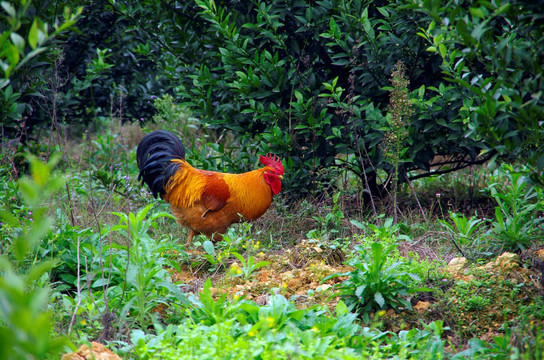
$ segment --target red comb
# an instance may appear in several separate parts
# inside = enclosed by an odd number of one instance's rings
[[[277,156],[270,153],[269,153],[265,156],[260,156],[260,161],[263,165],[272,167],[279,175],[283,175],[284,173],[284,168],[280,158]]]

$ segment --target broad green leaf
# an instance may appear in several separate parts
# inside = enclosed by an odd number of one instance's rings
[[[1,7],[5,10],[8,15],[9,16],[14,19],[15,17],[16,19],[16,10],[10,2],[6,1],[1,1],[3,2],[0,2]]]
[[[368,285],[364,284],[359,286],[355,289],[355,294],[357,297],[361,297],[365,290],[367,286]]]
[[[444,44],[442,43],[441,43],[438,45],[440,54],[444,60],[446,60],[446,56],[447,50]]]
[[[350,219],[351,224],[362,230],[365,228],[365,225],[359,221],[355,219]]]
[[[383,309],[385,305],[385,300],[381,293],[380,292],[376,292],[374,295],[374,299],[379,306]]]
[[[231,252],[231,254],[237,258],[241,263],[243,265],[247,264],[246,263],[246,262],[243,256],[240,254],[236,252]]]
[[[35,50],[38,44],[38,29],[37,18],[35,18],[33,22],[29,32],[28,39],[29,44],[33,50]]]
[[[44,274],[55,267],[58,263],[58,261],[54,260],[45,260],[38,263],[31,267],[27,275],[26,274],[27,282],[32,283],[37,280]]]
[[[336,311],[336,316],[340,316],[348,313],[349,311],[348,307],[345,304],[341,299],[337,304],[335,309]]]
[[[25,46],[25,42],[24,38],[20,35],[14,32],[12,32],[10,36],[12,42],[15,46],[20,54],[24,54]]]
[[[482,9],[482,8],[469,7],[469,10],[472,16],[476,17],[480,19],[484,19],[485,17],[485,15]]]
[[[205,242],[204,240],[203,246],[204,250],[210,255],[214,255],[215,251],[214,245],[213,244],[210,240],[206,240]]]

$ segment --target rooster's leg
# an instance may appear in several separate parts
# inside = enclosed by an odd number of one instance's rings
[[[189,233],[186,243],[186,246],[187,248],[191,245],[193,238],[196,234],[197,233],[193,230],[191,229],[190,228]]]

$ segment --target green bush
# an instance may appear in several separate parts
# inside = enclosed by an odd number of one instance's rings
[[[460,1],[455,4],[427,1],[417,1],[418,10],[426,13],[431,21],[419,34],[428,41],[427,51],[437,54],[442,58],[441,68],[447,80],[456,92],[463,97],[457,120],[468,129],[466,135],[476,140],[481,139],[486,150],[513,159],[526,158],[535,168],[533,178],[542,184],[544,164],[544,129],[542,122],[544,115],[544,98],[541,91],[544,87],[542,59],[544,55],[544,23],[541,18],[541,3],[535,2],[501,0],[497,2],[481,1]]]
[[[285,189],[296,195],[336,184],[332,181],[337,171],[351,171],[359,180],[359,185],[374,195],[386,195],[382,188],[396,183],[377,178],[380,170],[401,181],[452,171],[499,156],[529,158],[537,176],[543,166],[542,139],[541,57],[542,21],[530,21],[538,15],[537,7],[521,2],[478,3],[452,6],[429,1],[355,1],[347,3],[329,0],[316,3],[291,0],[282,2],[196,1],[176,5],[148,0],[88,3],[77,24],[82,31],[48,59],[46,70],[35,77],[47,103],[53,102],[67,123],[112,118],[149,121],[157,114],[152,102],[166,93],[174,95],[173,105],[187,109],[188,123],[200,125],[208,139],[202,142],[186,139],[197,162],[215,169],[244,172],[257,163],[256,154],[272,151],[286,159]],[[390,79],[399,60],[405,65],[409,86],[403,98],[414,106],[403,120],[403,139],[394,159],[384,155],[395,106],[391,107]],[[31,106],[34,110],[30,123],[51,117],[33,102],[16,100],[26,91],[21,81],[13,81],[11,89],[4,85],[3,110],[6,119],[20,119]],[[33,46],[37,27],[26,21],[17,36]],[[47,87],[48,77],[65,70],[70,74],[64,86]],[[25,11],[9,11],[7,20],[26,18]],[[444,157],[437,172],[430,172],[436,154]],[[5,42],[6,54],[15,54],[16,43]],[[47,19],[56,18],[53,9],[40,10]],[[212,149],[212,161],[206,161],[207,149]],[[66,23],[71,25],[76,17],[68,17]],[[155,31],[160,21],[161,31]]]
[[[236,136],[235,146],[242,150],[242,156],[230,153],[223,147],[221,161],[237,171],[247,170],[249,165],[256,163],[256,154],[271,151],[279,154],[286,159],[286,190],[300,194],[316,187],[309,184],[332,185],[335,169],[352,171],[359,179],[360,185],[376,195],[381,194],[375,169],[383,169],[392,175],[398,166],[400,181],[405,181],[409,171],[416,169],[430,170],[429,166],[435,154],[455,155],[453,168],[475,162],[483,143],[465,136],[468,129],[460,124],[456,116],[463,103],[461,95],[455,88],[446,86],[440,71],[441,56],[425,51],[426,41],[416,34],[420,28],[426,28],[429,22],[424,15],[407,8],[407,1],[341,3],[330,0],[316,4],[296,1],[276,2],[198,1],[185,3],[175,10],[165,4],[149,1],[141,3],[115,2],[113,9],[148,31],[149,44],[168,44],[157,59],[166,76],[175,84],[174,93],[195,119],[225,145],[226,133],[231,132]],[[407,135],[398,164],[384,158],[380,146],[388,129],[390,76],[398,60],[404,62],[411,86],[407,93],[407,99],[415,104],[414,114],[405,118]],[[152,31],[159,13],[162,20],[160,32]]]
[[[39,91],[45,91],[47,80],[44,75],[43,64],[48,64],[50,69],[54,67],[55,51],[54,41],[74,26],[82,11],[82,7],[70,6],[68,1],[58,7],[34,6],[31,1],[14,2],[10,1],[2,1],[0,16],[0,73],[0,125],[3,129],[3,135],[6,131],[10,136],[19,135],[24,128],[23,117],[29,115],[35,107],[32,97],[43,96]]]

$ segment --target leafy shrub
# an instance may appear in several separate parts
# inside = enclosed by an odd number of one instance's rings
[[[103,236],[118,233],[122,235],[127,243],[125,246],[113,243],[102,247],[101,253],[98,253],[98,266],[94,269],[97,278],[91,286],[96,289],[102,288],[107,290],[109,296],[114,296],[110,300],[114,306],[122,307],[119,312],[123,318],[129,314],[133,315],[139,326],[145,328],[155,321],[153,309],[159,305],[167,303],[168,296],[177,296],[179,301],[179,291],[171,285],[170,276],[164,266],[167,264],[172,265],[165,257],[165,253],[173,250],[171,242],[164,241],[166,239],[155,240],[149,236],[148,232],[151,227],[157,228],[156,220],[162,217],[173,218],[170,214],[158,211],[148,215],[154,204],[150,204],[137,213],[114,213],[119,219],[119,224],[106,231]]]
[[[207,271],[213,272],[224,266],[230,258],[232,254],[241,252],[244,249],[251,250],[256,249],[260,246],[258,242],[254,242],[251,232],[252,224],[245,222],[229,228],[220,241],[215,244],[203,235],[198,235],[193,244],[196,247],[202,246],[204,252],[200,256],[207,261],[210,266]]]
[[[211,282],[207,280],[199,297],[200,301],[194,299],[194,314],[200,315],[179,325],[171,325],[156,334],[147,334],[142,330],[133,331],[130,338],[135,348],[131,352],[136,354],[139,359],[148,359],[159,356],[164,359],[199,359],[204,357],[212,359],[228,359],[241,357],[316,359],[358,359],[362,357],[385,358],[397,357],[401,359],[445,358],[444,341],[440,339],[443,330],[441,322],[431,323],[422,330],[414,329],[397,333],[382,332],[374,328],[362,328],[356,322],[356,314],[351,313],[342,301],[338,303],[333,314],[327,310],[316,306],[300,309],[280,295],[271,295],[268,304],[260,306],[252,301],[225,301],[224,295],[213,301],[211,294]]]
[[[153,106],[153,99],[172,89],[159,74],[155,65],[161,44],[155,41],[148,41],[147,37],[138,24],[138,20],[115,11],[114,4],[106,2],[87,2],[77,24],[79,31],[62,44],[62,55],[58,62],[59,71],[66,73],[58,93],[58,108],[62,110],[64,124],[70,125],[67,131],[76,132],[83,131],[90,127],[98,127],[97,120],[108,119],[114,116],[129,121],[150,121],[156,112]],[[137,4],[136,8],[142,8],[145,4]],[[43,118],[45,114],[40,113],[38,117]],[[134,14],[140,11],[135,8]]]
[[[544,54],[544,23],[540,18],[540,3],[519,1],[459,1],[456,5],[430,1],[418,1],[413,7],[427,14],[431,22],[418,34],[427,40],[427,51],[438,54],[442,59],[441,68],[456,93],[463,95],[462,106],[455,121],[467,129],[467,135],[474,139],[480,139],[487,150],[514,159],[524,158],[534,166],[533,179],[542,183],[544,167],[544,128],[542,124],[544,109],[544,98],[541,94],[543,70],[541,59]]]
[[[412,288],[411,282],[420,280],[418,276],[404,271],[402,262],[397,261],[388,266],[386,265],[392,252],[397,245],[389,245],[384,248],[380,242],[372,242],[370,253],[364,248],[358,248],[360,257],[353,259],[347,263],[356,269],[348,272],[329,276],[324,280],[340,276],[348,276],[348,279],[337,285],[341,297],[349,307],[362,314],[365,323],[369,321],[369,314],[373,311],[391,308],[395,310],[404,307],[411,310],[411,303],[405,299],[410,293],[423,290]]]
[[[0,29],[3,38],[0,42],[0,126],[10,135],[19,135],[20,130],[25,128],[23,121],[23,115],[27,116],[33,111],[32,97],[37,95],[39,90],[46,88],[46,81],[43,75],[43,65],[47,64],[53,68],[54,58],[48,51],[53,48],[53,41],[74,26],[81,13],[83,8],[74,6],[59,7],[35,6],[29,1],[18,3],[3,1],[2,6]],[[62,14],[56,11],[62,9]]]
[[[249,255],[247,260],[240,254],[232,251],[232,255],[236,257],[240,262],[242,266],[235,265],[231,265],[232,272],[232,276],[236,277],[237,276],[241,276],[245,280],[249,280],[253,273],[257,270],[270,264],[271,263],[267,261],[263,261],[255,262],[255,257],[250,255]]]
[[[316,223],[316,228],[309,231],[306,235],[309,239],[320,239],[327,242],[338,241],[343,237],[345,228],[343,226],[342,221],[345,217],[340,199],[341,193],[339,191],[331,197],[333,202],[332,207],[321,207],[323,215],[319,214],[312,216]]]
[[[333,1],[323,1],[315,4],[293,1],[269,3],[262,1],[244,3],[236,1],[217,2],[201,1],[183,3],[176,11],[164,4],[148,1],[138,4],[121,1],[111,5],[113,11],[147,31],[150,45],[169,44],[156,60],[159,67],[175,87],[174,92],[195,119],[224,145],[225,134],[232,132],[243,154],[230,163],[229,155],[220,159],[238,171],[256,162],[256,154],[270,151],[284,155],[286,162],[286,189],[299,194],[317,188],[311,184],[333,186],[334,171],[351,171],[366,189],[376,195],[380,195],[376,169],[392,174],[395,166],[384,157],[379,146],[387,129],[388,89],[389,77],[398,61],[403,61],[413,89],[406,89],[405,99],[415,104],[415,115],[406,121],[407,137],[402,149],[401,182],[409,171],[418,168],[427,171],[435,154],[454,154],[453,164],[465,166],[474,161],[482,145],[476,140],[464,136],[464,130],[455,117],[462,104],[460,93],[454,87],[446,87],[440,73],[441,56],[423,51],[426,41],[417,35],[420,28],[426,28],[429,21],[424,15],[407,8],[405,1],[338,4]],[[160,33],[154,30],[158,16],[163,19]]]

